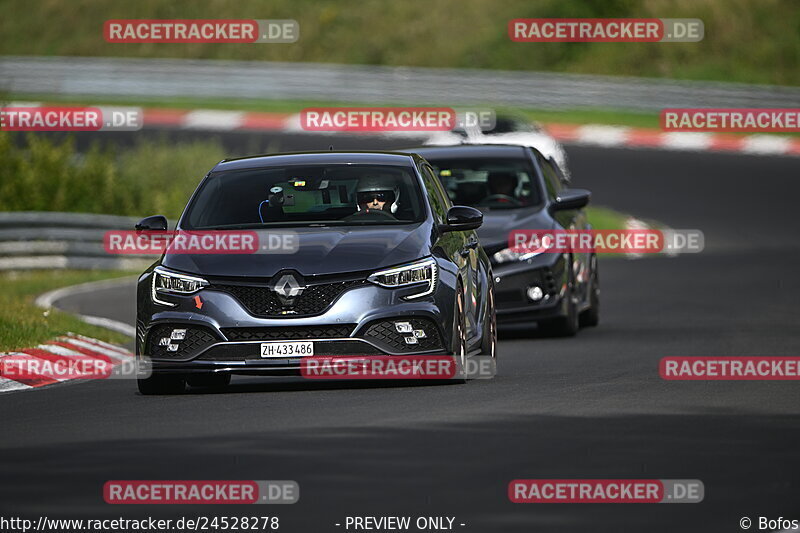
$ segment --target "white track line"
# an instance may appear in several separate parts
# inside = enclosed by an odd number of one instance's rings
[[[708,150],[713,142],[713,137],[711,134],[699,132],[669,132],[664,134],[662,143],[662,147],[670,149],[689,150]]]
[[[184,116],[184,129],[204,129],[226,131],[234,130],[243,126],[246,113],[231,111],[203,110],[197,110],[189,112]]]
[[[111,357],[118,358],[129,358],[133,355],[127,352],[122,352],[118,350],[112,350],[105,347],[78,339],[67,337],[59,340],[69,344]],[[92,356],[87,354],[90,358]]]
[[[747,153],[769,155],[777,154],[778,155],[787,153],[791,147],[791,143],[789,138],[770,135],[753,135],[745,138],[741,151]]]
[[[90,337],[70,332],[67,335],[71,338],[75,339],[79,339],[88,343],[91,344],[102,346],[110,350],[116,351],[123,355],[133,355],[128,350],[123,347]]]
[[[22,390],[34,388],[29,385],[24,384],[4,377],[0,377],[0,392],[9,392],[17,390]]]
[[[52,307],[54,302],[63,298],[79,294],[94,292],[95,290],[113,287],[121,283],[129,282],[134,278],[130,277],[129,277],[85,283],[57,289],[43,294],[36,298],[35,304],[41,308],[48,309]],[[89,315],[72,314],[88,324],[99,326],[114,331],[118,332],[130,337],[135,337],[135,328],[129,324],[102,317],[98,317]]]

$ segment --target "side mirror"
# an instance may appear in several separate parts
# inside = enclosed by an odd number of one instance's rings
[[[153,215],[145,218],[135,225],[135,229],[137,232],[144,231],[166,231],[168,226],[168,220],[162,215]]]
[[[584,207],[589,203],[591,196],[591,192],[584,189],[565,189],[558,193],[554,201],[550,206],[550,211],[555,211],[579,209]]]
[[[440,227],[443,232],[473,230],[478,228],[482,225],[483,219],[483,215],[481,211],[475,208],[467,206],[453,206],[447,211],[447,222]]]

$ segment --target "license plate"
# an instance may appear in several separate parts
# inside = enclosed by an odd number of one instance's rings
[[[314,350],[313,342],[270,342],[266,343],[261,343],[261,358],[278,357],[297,357],[314,356]]]

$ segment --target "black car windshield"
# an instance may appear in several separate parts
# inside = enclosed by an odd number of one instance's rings
[[[534,170],[526,160],[473,158],[455,159],[439,159],[428,156],[428,160],[435,169],[454,204],[493,209],[511,209],[538,206],[541,202],[541,193],[533,174]]]
[[[407,224],[422,221],[425,216],[418,182],[411,167],[366,165],[333,164],[325,165],[273,167],[212,173],[205,181],[189,206],[181,222],[182,229],[214,229],[283,226],[332,225],[341,226]]]

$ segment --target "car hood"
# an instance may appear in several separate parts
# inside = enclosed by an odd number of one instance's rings
[[[517,209],[499,210],[482,209],[484,216],[482,225],[477,231],[482,245],[487,251],[492,252],[507,247],[510,232],[517,230],[540,230],[553,228],[553,221],[544,210]]]
[[[210,277],[271,277],[281,270],[292,269],[305,276],[333,274],[367,270],[374,270],[419,259],[430,254],[431,226],[422,222],[418,225],[349,227],[283,228],[270,233],[296,234],[298,245],[294,253],[212,254],[165,254],[162,260],[162,266],[180,271]],[[258,230],[259,243],[263,243],[267,234],[266,230]]]

